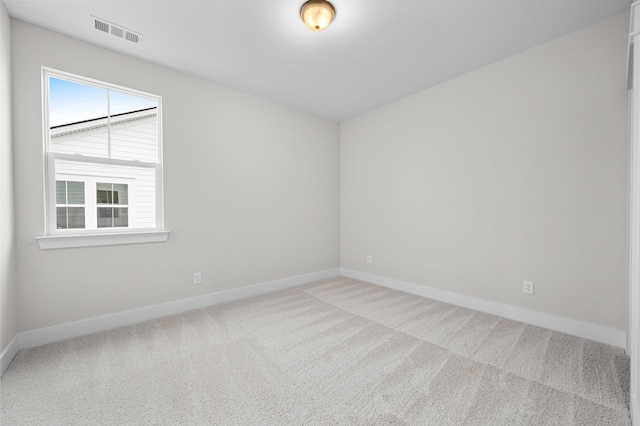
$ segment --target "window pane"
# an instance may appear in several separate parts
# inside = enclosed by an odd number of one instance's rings
[[[98,207],[97,210],[97,224],[98,228],[113,227],[113,208],[108,207]]]
[[[108,111],[107,94],[107,90],[69,81],[59,78],[50,77],[49,82],[49,123],[51,127],[58,126],[106,117]]]
[[[122,114],[126,114],[135,111],[146,110],[157,107],[157,102],[152,100],[137,96],[123,93],[115,90],[110,90],[109,95],[111,117],[116,117]]]
[[[128,205],[128,184],[113,184],[113,204]]]
[[[111,128],[111,158],[117,159],[132,160],[148,162],[158,162],[159,157],[158,152],[159,147],[158,140],[158,131],[157,116],[155,110],[138,116],[137,118],[114,124]]]
[[[84,190],[84,182],[67,181],[68,200],[66,204],[84,204],[85,202],[84,197],[85,199]]]
[[[103,207],[99,207],[97,214],[97,224],[99,228],[114,227],[128,227],[128,208],[119,208]]]
[[[96,186],[97,190],[96,195],[96,200],[97,204],[113,204],[113,185],[110,183],[97,183]]]
[[[128,225],[128,208],[114,208],[113,211],[114,223],[114,227],[127,227]]]
[[[50,77],[49,82],[49,103],[50,151],[101,157],[108,157],[108,134],[107,123],[108,105],[107,90],[72,82],[62,79]]]
[[[66,181],[56,181],[56,204],[67,204],[66,197]]]
[[[157,162],[159,158],[157,102],[143,98],[125,94],[110,90],[111,120],[111,158],[143,161],[148,162]]]
[[[57,229],[81,229],[85,228],[85,211],[84,207],[56,207],[57,219]]]
[[[58,207],[56,208],[57,218],[57,229],[67,229],[67,208],[65,207]]]
[[[68,228],[70,229],[75,228],[73,229],[80,228],[85,228],[85,207],[68,207]]]
[[[111,191],[103,190],[98,189],[97,192],[96,200],[97,204],[111,204]]]
[[[96,183],[97,192],[96,195],[97,204],[120,204],[124,205],[128,204],[128,185],[126,184]]]

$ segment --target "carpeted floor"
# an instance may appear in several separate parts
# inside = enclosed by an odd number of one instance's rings
[[[1,425],[205,425],[537,425],[631,425],[628,407],[629,360],[621,349],[346,278],[334,278],[262,296],[182,314],[21,351],[0,380]]]

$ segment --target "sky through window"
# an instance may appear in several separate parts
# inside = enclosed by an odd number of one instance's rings
[[[49,78],[49,126],[51,127],[108,116],[108,98],[111,103],[111,114],[113,115],[158,106],[155,101],[110,90],[90,86],[52,77]]]

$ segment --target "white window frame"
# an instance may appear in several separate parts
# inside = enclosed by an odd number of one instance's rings
[[[42,92],[43,118],[45,189],[45,236],[37,237],[40,247],[44,249],[78,247],[167,241],[169,232],[164,229],[164,209],[162,159],[162,97],[100,81],[49,68],[42,66]],[[158,163],[149,162],[92,157],[84,155],[49,152],[50,135],[49,114],[49,77],[59,78],[76,83],[108,90],[112,90],[151,100],[157,102],[158,132]],[[57,229],[56,216],[56,177],[55,166],[56,160],[71,161],[154,169],[155,173],[156,226],[152,228],[139,228],[129,227],[86,229]],[[117,178],[96,177],[97,180],[116,182]],[[89,188],[85,188],[85,195]],[[124,178],[121,183],[126,183]]]

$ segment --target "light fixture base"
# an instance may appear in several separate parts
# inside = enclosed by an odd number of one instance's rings
[[[313,31],[318,32],[325,30],[334,20],[336,14],[334,6],[329,2],[325,0],[307,0],[302,6],[300,10],[300,16],[307,27]]]

